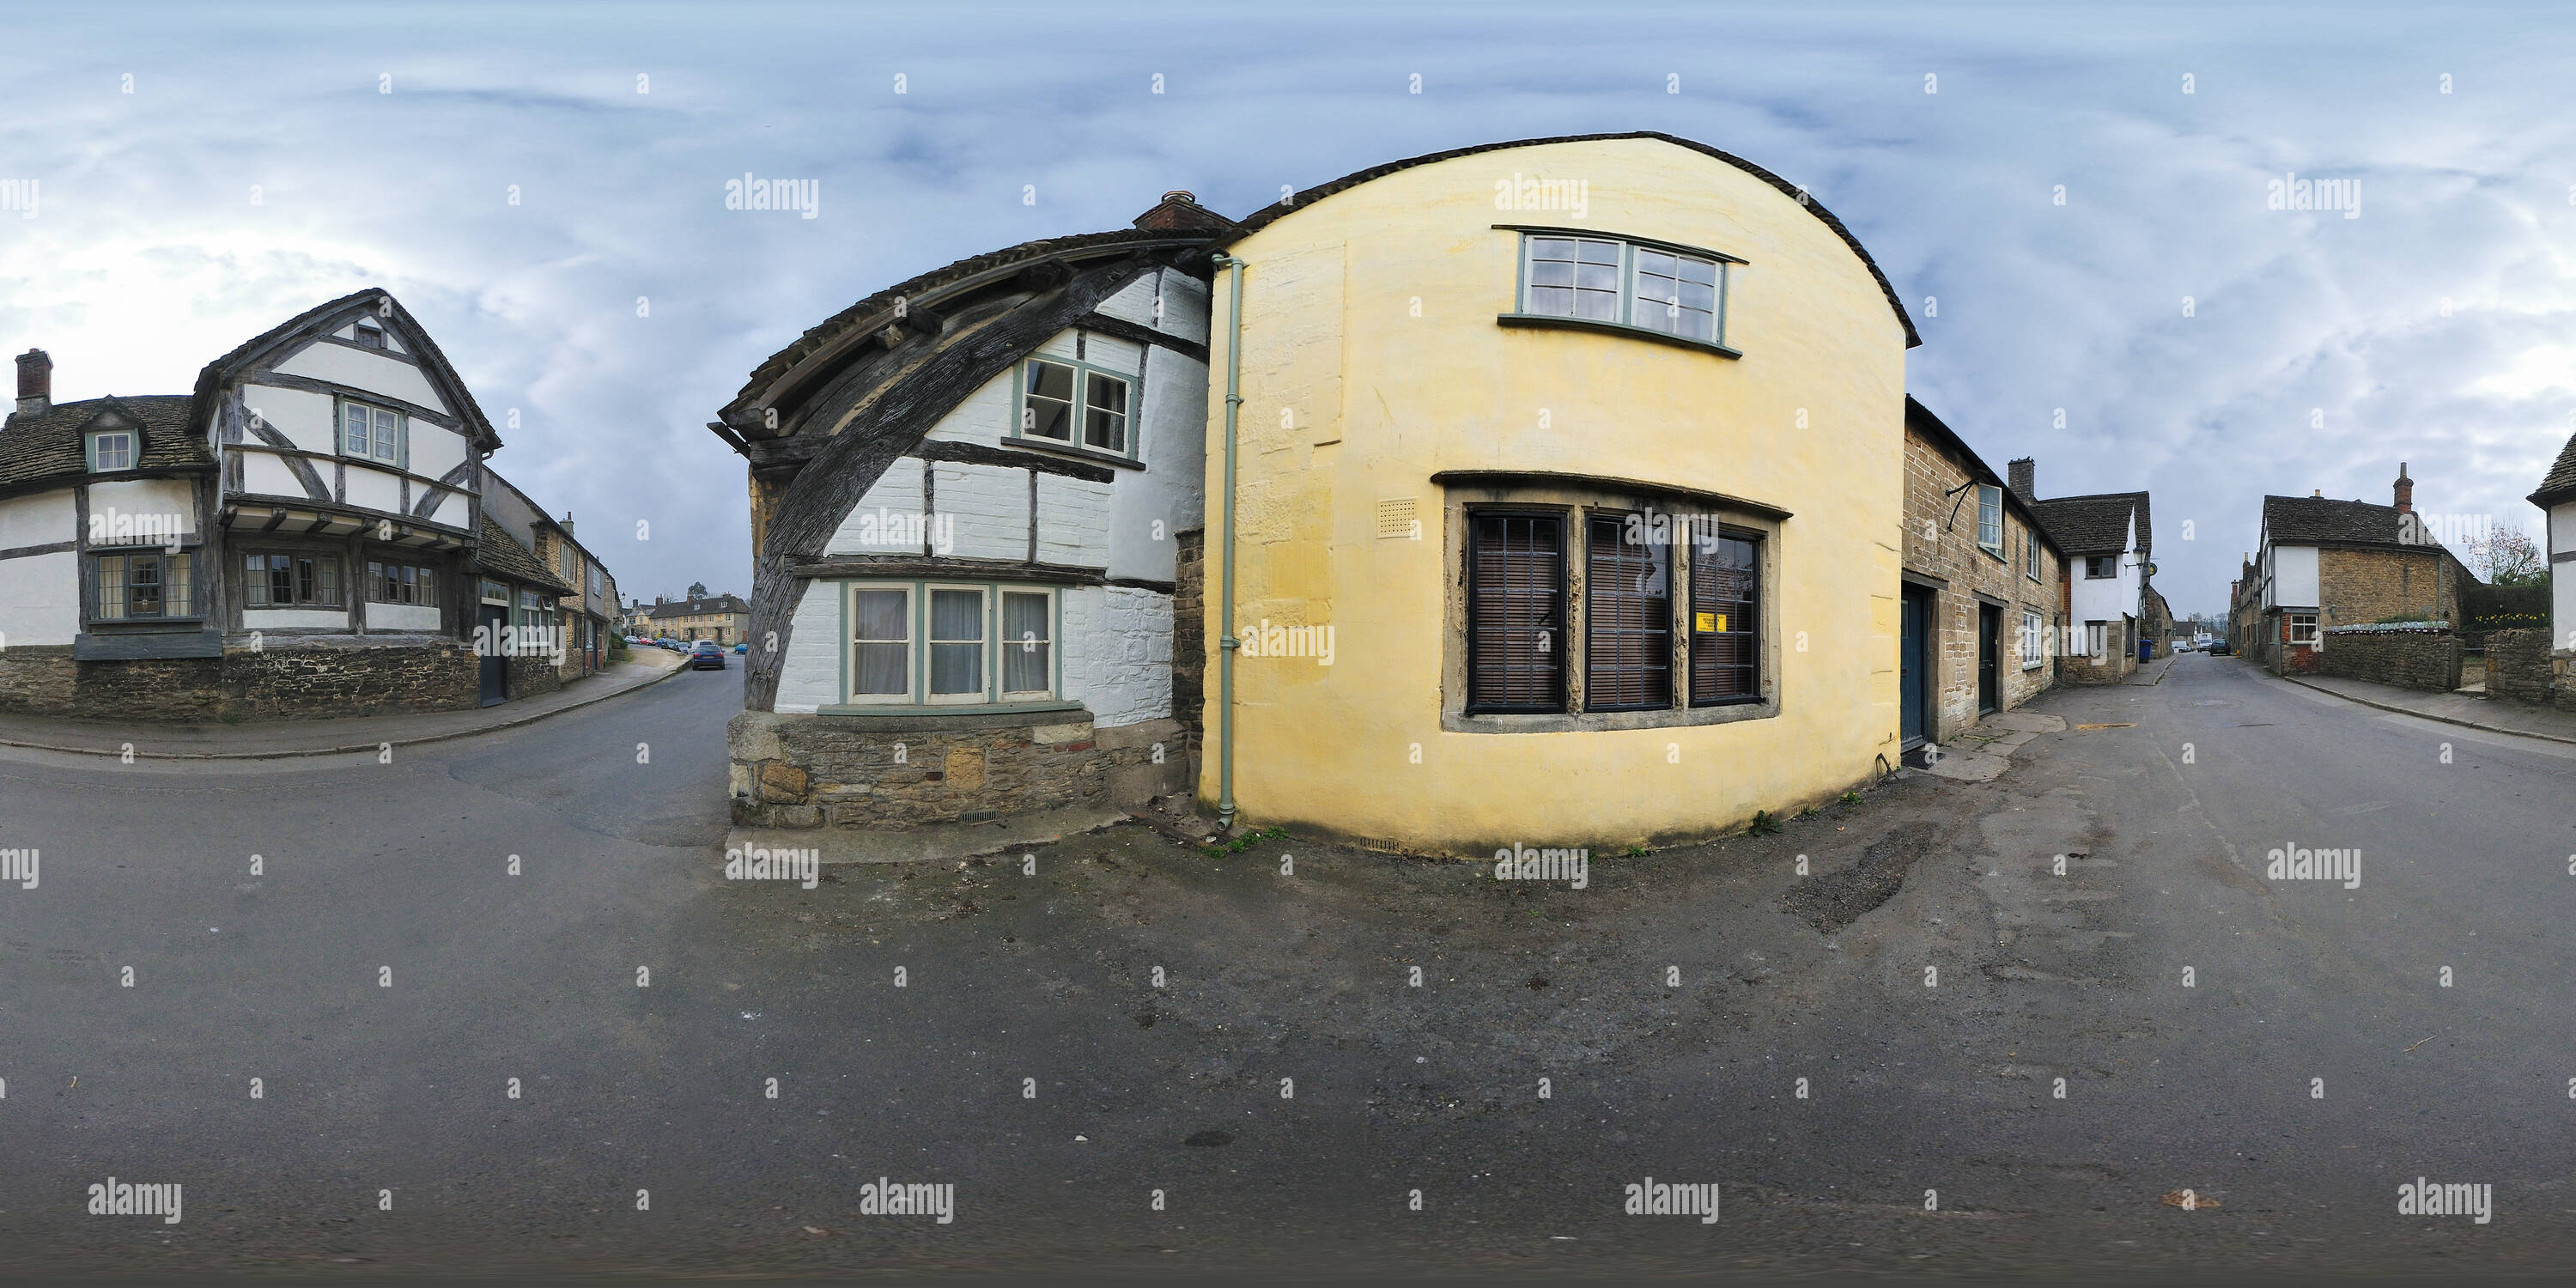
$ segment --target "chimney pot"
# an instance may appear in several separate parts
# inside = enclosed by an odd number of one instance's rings
[[[2408,474],[2407,463],[2401,462],[2400,473],[2393,486],[2394,498],[2394,508],[2403,513],[2412,513],[2412,481]]]
[[[53,365],[49,355],[41,349],[33,348],[17,357],[18,387],[16,411],[26,414],[41,414],[51,409],[50,376]]]

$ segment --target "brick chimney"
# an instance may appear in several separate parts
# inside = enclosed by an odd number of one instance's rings
[[[1199,205],[1194,195],[1186,190],[1173,190],[1165,193],[1157,205],[1137,217],[1133,222],[1137,228],[1158,231],[1226,231],[1238,227],[1234,222]]]
[[[41,415],[51,409],[50,387],[51,359],[45,351],[32,348],[17,358],[18,384],[16,411],[22,414]]]
[[[2413,481],[2408,476],[2406,463],[2401,462],[2400,473],[2394,484],[2394,508],[2401,513],[2412,513],[2412,491]]]
[[[2035,460],[2025,456],[2008,462],[2009,489],[2026,502],[2035,504],[2037,500],[2035,489]]]

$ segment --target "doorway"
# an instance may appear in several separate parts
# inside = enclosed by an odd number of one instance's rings
[[[1999,709],[1999,656],[2001,608],[1995,605],[1979,603],[1977,681],[1979,715],[1991,714]]]
[[[1936,686],[1932,675],[1928,628],[1932,617],[1932,592],[1909,585],[1902,587],[1900,663],[1901,750],[1910,750],[1930,740],[1933,728],[1930,711],[1930,698]]]
[[[508,608],[499,605],[483,604],[479,608],[481,654],[479,658],[480,706],[495,705],[507,700],[507,658],[503,648],[508,622]]]

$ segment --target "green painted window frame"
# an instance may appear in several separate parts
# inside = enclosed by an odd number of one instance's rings
[[[408,415],[397,409],[358,398],[336,397],[334,410],[335,454],[343,459],[408,471]],[[370,414],[369,452],[352,451],[347,417],[350,408],[365,408]],[[376,419],[380,414],[393,416],[395,431],[395,454],[389,458],[374,451],[380,433]]]
[[[93,562],[93,591],[85,616],[90,623],[145,623],[198,620],[202,615],[198,608],[201,591],[198,577],[199,563],[193,549],[170,551],[147,546],[104,549],[88,556]],[[150,614],[137,613],[131,608],[136,569],[146,566],[155,569],[161,597],[161,610]],[[116,574],[111,587],[111,560]],[[174,583],[181,589],[177,595],[171,594]],[[183,600],[173,610],[173,600]],[[112,589],[114,610],[110,612]]]
[[[1014,364],[1010,424],[1006,440],[1131,460],[1139,460],[1140,438],[1137,413],[1140,409],[1141,376],[1079,359],[1034,353]],[[1068,368],[1077,373],[1070,437],[1062,439],[1024,432],[1027,421],[1028,373],[1030,365],[1041,362]],[[1095,375],[1115,380],[1127,388],[1122,450],[1089,445],[1083,437],[1089,408],[1090,376]]]
[[[1061,703],[1064,686],[1063,586],[1004,580],[946,579],[858,579],[837,580],[839,656],[838,706],[922,711],[928,713],[987,708],[1008,709]],[[930,695],[929,599],[934,590],[979,590],[983,596],[983,687],[974,694]],[[906,613],[909,620],[906,665],[911,685],[906,695],[858,694],[851,689],[856,670],[855,595],[862,590],[903,590],[907,595]],[[1047,595],[1049,628],[1048,689],[1005,694],[1002,689],[1000,624],[1002,595],[1013,593]]]
[[[1516,227],[1519,238],[1513,311],[1498,320],[1507,324],[1592,329],[1629,334],[1732,357],[1741,357],[1741,351],[1728,343],[1732,270],[1748,261],[1721,252],[1653,239],[1586,230]],[[1618,245],[1618,305],[1615,318],[1605,320],[1577,315],[1534,312],[1529,305],[1535,242],[1542,239],[1603,242]],[[1636,323],[1638,256],[1640,250],[1707,262],[1713,266],[1715,293],[1711,337],[1705,339]]]
[[[87,469],[92,473],[123,472],[137,468],[140,447],[139,434],[132,428],[93,430],[84,436],[84,449]],[[125,464],[112,466],[102,466],[99,449],[101,441],[109,438],[121,438],[125,440]]]

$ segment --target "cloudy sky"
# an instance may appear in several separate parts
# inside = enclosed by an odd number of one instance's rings
[[[1918,320],[1910,386],[1995,463],[2035,454],[2043,495],[2151,488],[2161,585],[2178,612],[2217,611],[2267,492],[2385,500],[2400,460],[2410,463],[2419,509],[2530,526],[2526,496],[2576,425],[2576,114],[2567,111],[2576,19],[2547,8],[2308,6],[1528,6],[1495,4],[1348,7],[817,5],[51,6],[14,12],[0,54],[0,179],[39,181],[35,217],[0,210],[0,345],[51,351],[58,398],[187,391],[205,361],[308,306],[369,284],[391,289],[432,332],[505,436],[495,465],[578,528],[633,594],[750,589],[742,463],[703,427],[757,362],[850,301],[929,267],[1033,237],[1120,227],[1175,186],[1238,217],[1279,195],[1388,159],[1501,139],[1652,128],[1710,142],[1807,186],[1869,246]],[[724,181],[744,175],[819,180],[818,218],[724,210]],[[2358,181],[2358,217],[2267,209],[2267,182],[2288,175]]]

